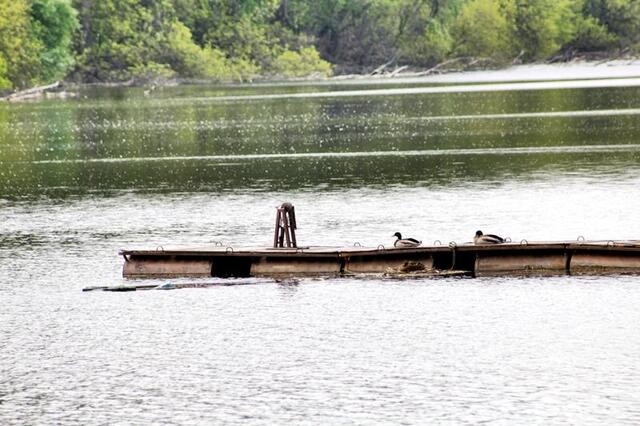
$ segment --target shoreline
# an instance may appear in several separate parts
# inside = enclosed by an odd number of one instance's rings
[[[383,83],[425,82],[446,83],[461,80],[458,76],[468,76],[465,82],[533,81],[622,77],[640,77],[640,56],[621,59],[616,57],[606,60],[575,60],[563,62],[537,62],[522,64],[512,64],[500,67],[457,68],[437,65],[428,69],[402,66],[387,70],[379,68],[371,72],[340,74],[329,77],[312,76],[296,78],[286,78],[275,76],[262,76],[251,81],[239,82],[229,82],[207,79],[179,78],[152,80],[141,80],[131,79],[121,82],[107,82],[85,83],[66,82],[63,84],[75,87],[146,87],[151,86],[168,87],[184,85],[212,85],[224,87],[235,87],[285,85],[301,85],[316,84],[323,85],[378,82]],[[514,77],[510,74],[518,74],[523,70],[536,71],[559,70],[570,71],[561,76],[556,72],[554,77],[545,77],[533,76],[522,79],[522,75]],[[603,72],[607,69],[608,73]]]
[[[0,97],[0,101],[11,102],[36,101],[53,98],[58,99],[75,98],[82,89],[94,87],[105,88],[159,88],[189,85],[210,85],[224,88],[316,85],[359,85],[412,84],[427,83],[438,84],[458,84],[481,83],[551,81],[615,78],[627,78],[640,77],[640,57],[614,58],[606,60],[574,60],[566,62],[543,62],[511,65],[498,68],[476,68],[468,69],[450,68],[439,65],[426,70],[401,66],[386,71],[386,67],[380,67],[372,73],[344,74],[321,78],[314,76],[299,78],[262,77],[249,82],[223,82],[214,80],[174,78],[163,80],[140,80],[132,79],[120,82],[81,83],[70,81],[62,81],[47,85],[11,93]]]

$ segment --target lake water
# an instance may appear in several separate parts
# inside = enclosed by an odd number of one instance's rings
[[[517,240],[640,239],[640,71],[605,79],[538,83],[531,71],[480,86],[488,77],[435,79],[228,86],[185,86],[156,88],[84,88],[76,99],[0,105],[0,424],[476,424],[639,424],[640,416],[640,279],[636,276],[420,279],[303,278],[286,280],[230,278],[228,287],[123,293],[81,292],[87,286],[132,284],[121,277],[120,248],[210,244],[218,240],[229,246],[270,245],[276,205],[289,200],[297,207],[299,242],[305,245],[391,245],[396,230],[425,241],[468,242],[478,228]],[[155,280],[158,284],[193,280]]]

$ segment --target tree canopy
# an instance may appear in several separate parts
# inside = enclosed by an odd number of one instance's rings
[[[569,52],[620,51],[640,52],[640,1],[636,0],[0,0],[0,89],[15,89],[63,78],[87,82],[121,81],[136,78],[180,77],[210,79],[221,81],[242,81],[265,76],[298,77],[372,69],[389,62],[399,65],[428,66],[459,56],[484,58],[499,64],[519,58],[525,61],[534,61]]]

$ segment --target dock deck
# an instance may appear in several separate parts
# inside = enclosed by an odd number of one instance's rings
[[[141,277],[239,277],[285,275],[319,275],[399,272],[408,264],[418,264],[427,271],[463,271],[473,276],[492,275],[620,273],[640,273],[640,240],[529,242],[524,240],[518,243],[475,245],[471,243],[423,246],[413,248],[375,247],[325,247],[321,246],[290,248],[245,247],[241,248],[219,246],[158,248],[154,250],[123,250],[119,253],[124,257],[123,276],[132,278]]]

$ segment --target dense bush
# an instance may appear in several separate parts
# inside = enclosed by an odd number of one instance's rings
[[[0,80],[5,88],[20,87],[32,84],[36,81],[40,68],[38,58],[42,49],[42,43],[33,36],[33,25],[30,19],[28,5],[26,0],[0,0]]]
[[[40,78],[46,81],[63,78],[67,72],[74,64],[74,57],[71,50],[73,34],[79,26],[77,19],[77,12],[71,5],[70,0],[34,0],[31,5],[30,13],[31,17],[33,36],[43,44],[39,59],[41,66]]]
[[[289,50],[284,50],[272,63],[271,68],[277,76],[290,77],[303,77],[315,74],[319,76],[325,77],[331,74],[331,65],[327,62],[321,59],[316,49],[312,47],[306,47],[297,52]]]
[[[464,5],[453,25],[452,29],[455,47],[454,53],[461,56],[493,57],[499,60],[505,59],[512,56],[513,50],[511,43],[510,27],[499,3],[492,0],[472,0]]]
[[[0,90],[12,88],[12,84],[10,80],[6,77],[7,75],[7,68],[6,63],[3,57],[1,55],[0,58]]]

